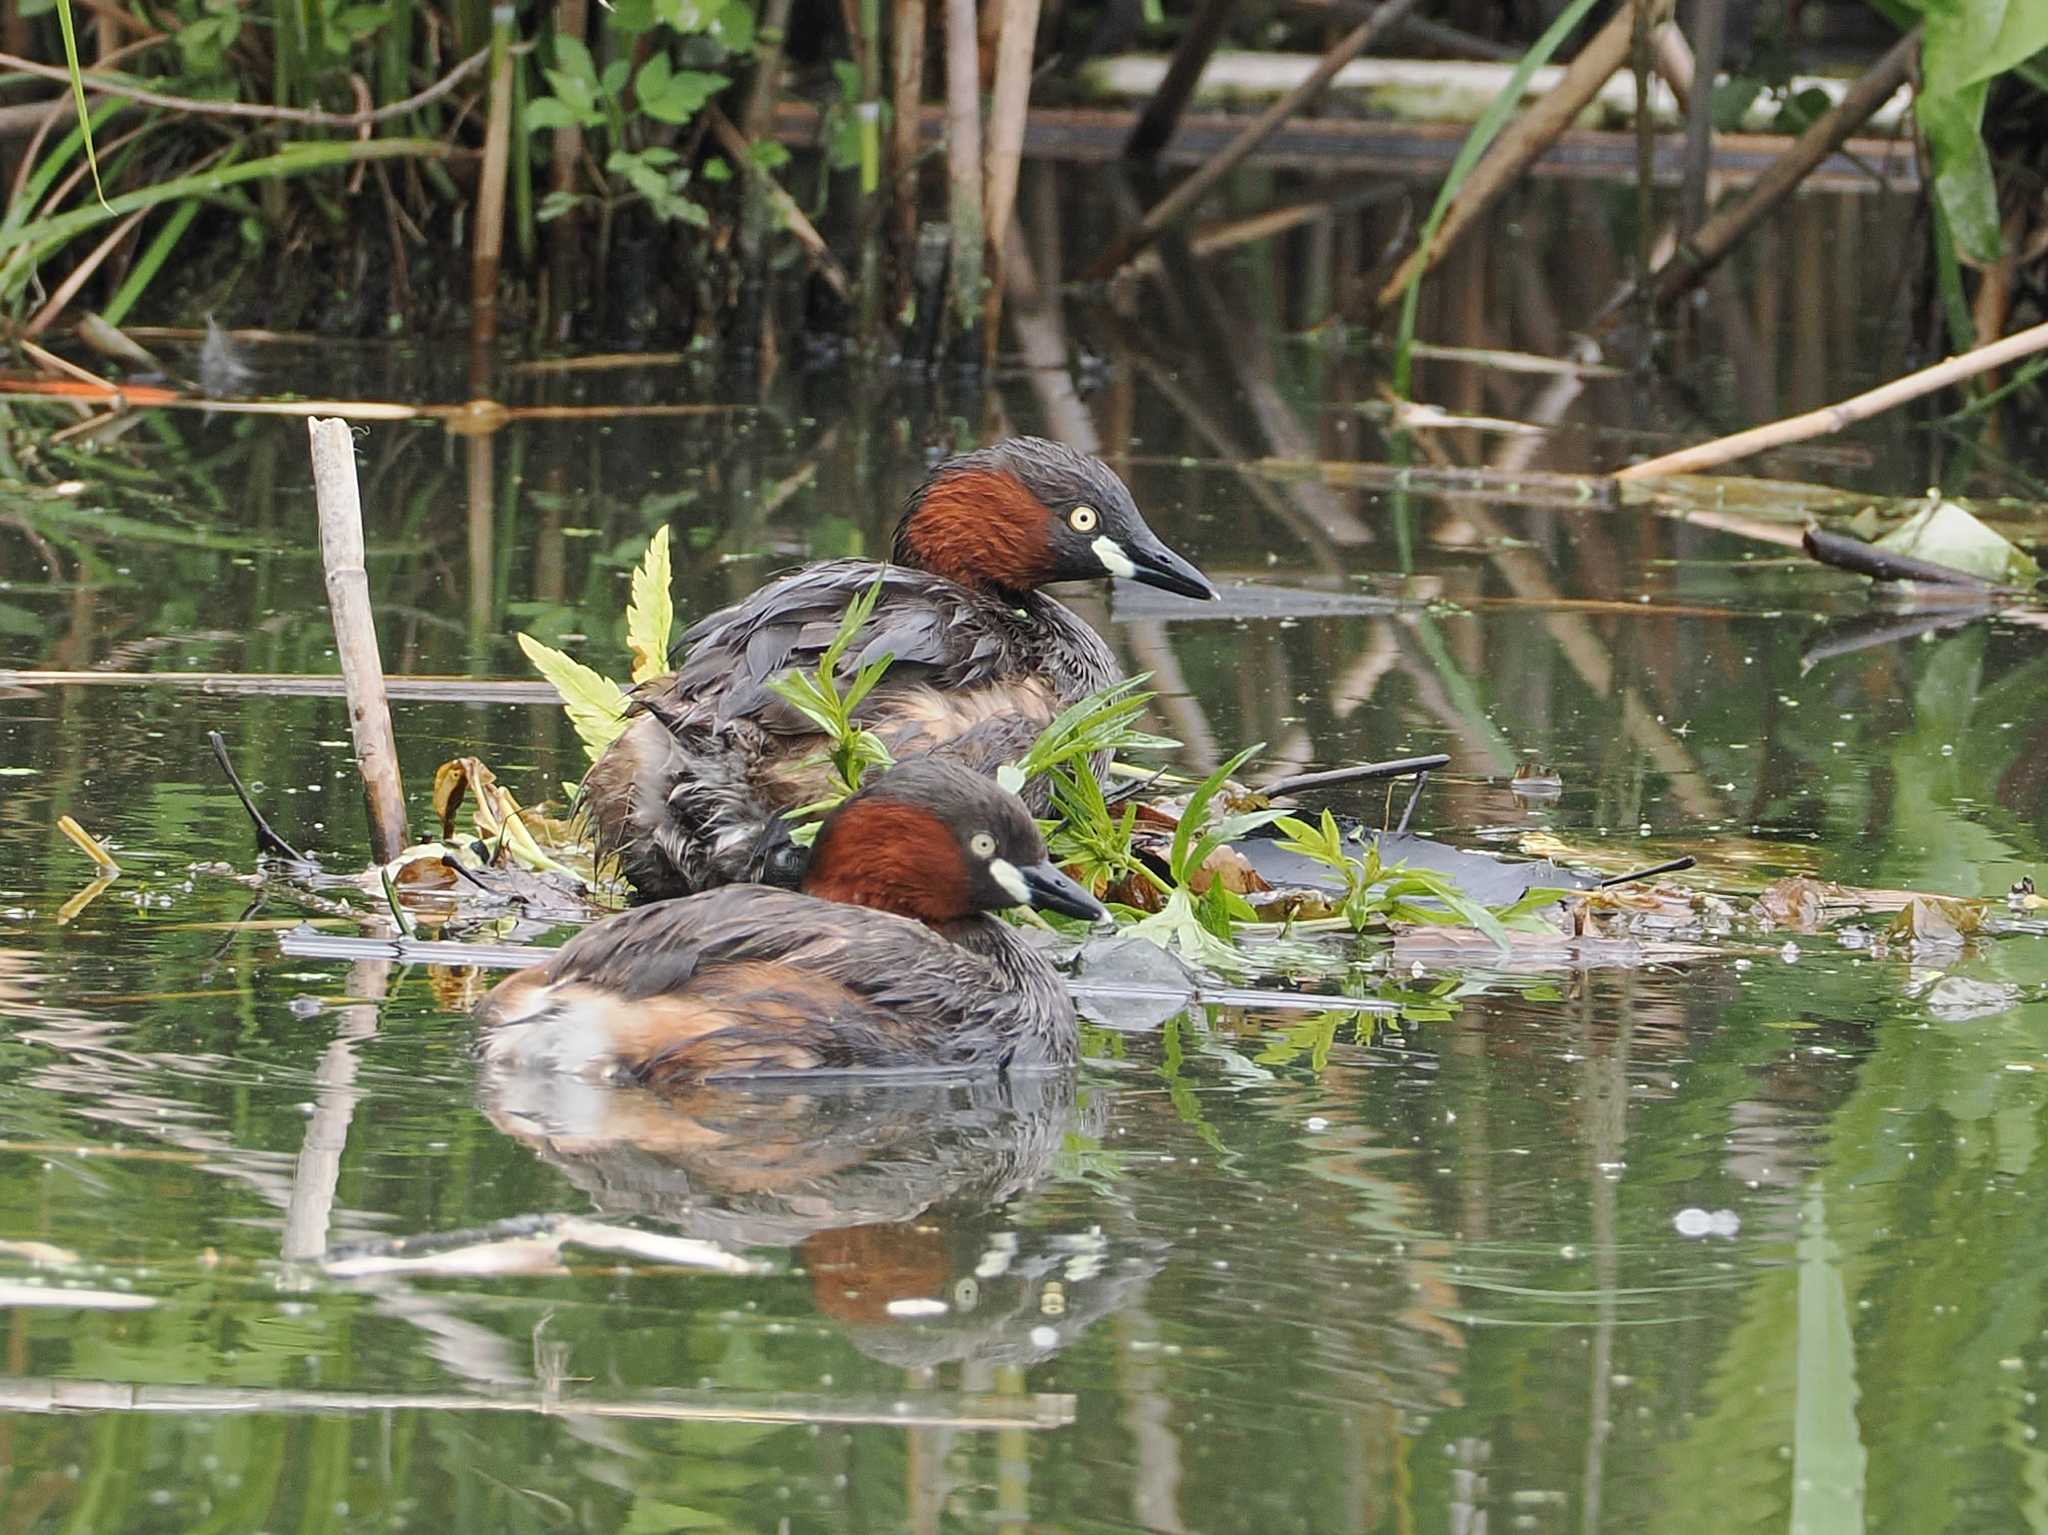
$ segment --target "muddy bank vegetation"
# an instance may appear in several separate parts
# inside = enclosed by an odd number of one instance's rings
[[[1899,230],[1942,344],[1960,351],[2040,307],[2040,258],[2048,241],[2037,185],[2048,4],[1669,2],[1494,6],[1402,0],[1209,0],[1183,9],[1125,0],[629,0],[489,8],[476,0],[14,4],[5,18],[0,147],[9,193],[0,224],[0,303],[22,337],[74,322],[196,319],[363,336],[466,331],[551,344],[713,340],[772,351],[796,335],[851,339],[893,354],[978,361],[1002,338],[1003,298],[1073,278],[1126,279],[1186,240],[1265,239],[1289,229],[1305,181],[1311,209],[1345,208],[1364,230],[1336,307],[1407,334],[1418,283],[1498,196],[1570,140],[1615,139],[1614,181],[1636,183],[1637,281],[1592,326],[1681,297],[1786,195],[1817,174],[1913,175],[1930,189],[1916,226]],[[1069,269],[1043,272],[1015,231],[1019,163],[1028,152],[1087,162],[1109,179],[1122,227],[1074,231]],[[1214,218],[1227,172],[1241,165],[1287,166],[1263,225]],[[1432,179],[1359,204],[1349,180],[1406,163]],[[1731,129],[1779,135],[1730,172]],[[1427,135],[1414,118],[1474,118]]]

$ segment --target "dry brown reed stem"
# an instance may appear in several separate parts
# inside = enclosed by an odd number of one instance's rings
[[[1706,276],[1755,225],[1851,136],[1907,79],[1919,47],[1920,29],[1915,27],[1849,88],[1840,102],[1809,126],[1736,202],[1716,213],[1651,276],[1655,301],[1660,306],[1690,289]],[[1606,313],[1617,314],[1623,303],[1619,299]]]
[[[66,277],[38,310],[22,327],[21,334],[25,336],[40,336],[66,308],[82,287],[152,209],[138,209],[119,222]]]
[[[759,184],[789,230],[806,251],[820,275],[843,301],[850,298],[851,286],[846,273],[816,229],[789,193],[753,157],[746,138],[715,104],[706,107],[707,121],[712,135],[735,167]]]
[[[1148,163],[1171,140],[1203,70],[1222,37],[1239,0],[1205,0],[1187,24],[1164,78],[1140,115],[1124,147],[1123,158]]]
[[[401,101],[366,111],[344,113],[168,95],[85,70],[80,77],[86,90],[198,116],[235,117],[339,128],[356,128],[405,116],[447,95],[485,64],[491,55],[489,47],[466,58],[434,84]],[[17,71],[68,84],[71,77],[66,69],[0,52],[0,69]]]
[[[1776,447],[1833,433],[1950,385],[2048,349],[2048,323],[2043,323],[1955,356],[1838,403],[1632,465],[1616,472],[1615,479],[1624,481],[1693,473]]]
[[[958,1430],[1052,1428],[1073,1422],[1076,1399],[1070,1395],[959,1394],[935,1391],[869,1398],[728,1390],[666,1393],[656,1396],[602,1399],[563,1394],[555,1390],[517,1394],[370,1392],[178,1385],[11,1375],[0,1377],[0,1406],[10,1411],[49,1413],[107,1412],[209,1417],[229,1413],[387,1413],[393,1411],[519,1414],[673,1422],[883,1424],[893,1428],[927,1426]],[[618,1272],[615,1259],[600,1271]],[[125,1292],[88,1292],[130,1296]]]
[[[946,136],[952,253],[949,279],[952,307],[957,327],[963,332],[972,328],[981,306],[984,231],[978,41],[975,0],[945,0],[945,36]]]
[[[472,259],[472,344],[481,349],[495,337],[497,292],[504,231],[510,155],[513,84],[511,44],[513,13],[510,4],[494,7],[488,114],[480,173]]]
[[[1003,275],[1010,221],[1014,208],[1027,119],[1040,0],[1003,0],[1002,26],[997,52],[989,116],[984,204],[989,282],[983,313],[985,362],[992,364],[997,341],[1004,285]]]
[[[925,63],[926,0],[894,0],[892,19],[892,103],[890,169],[894,208],[896,259],[896,295],[899,309],[909,300],[919,220],[918,168],[921,152],[919,125]]]
[[[111,395],[118,394],[118,389],[109,381],[25,338],[18,344],[25,355],[46,370],[107,391]],[[75,399],[76,395],[66,396]]]
[[[316,674],[139,672],[131,671],[67,671],[0,668],[0,689],[83,687],[165,688],[224,696],[284,697],[346,697],[344,679]],[[551,684],[541,680],[410,676],[386,676],[387,697],[424,701],[559,705],[560,697]]]
[[[1686,104],[1686,156],[1680,203],[1679,227],[1681,240],[1692,235],[1706,217],[1708,171],[1712,150],[1712,88],[1719,71],[1726,26],[1728,0],[1700,0],[1695,10],[1694,75],[1700,86]]]
[[[1377,301],[1381,308],[1399,302],[1408,286],[1437,262],[1478,219],[1569,126],[1608,80],[1630,60],[1639,15],[1635,6],[1624,6],[1585,44],[1556,85],[1499,135],[1452,199],[1431,243],[1414,251],[1381,288]],[[1641,19],[1647,28],[1659,27],[1670,15],[1674,0],[1648,0]]]
[[[1090,280],[1106,280],[1163,231],[1185,215],[1244,159],[1256,150],[1291,117],[1318,99],[1340,70],[1382,34],[1399,24],[1415,6],[1418,0],[1387,0],[1368,20],[1359,24],[1330,50],[1311,73],[1258,116],[1225,149],[1186,178],[1144,215],[1137,226],[1118,239],[1087,273]]]
[[[373,858],[379,863],[390,863],[407,845],[404,798],[365,565],[365,548],[352,431],[347,421],[329,418],[308,420],[318,510],[321,556],[339,661],[346,689],[355,757],[363,779]]]

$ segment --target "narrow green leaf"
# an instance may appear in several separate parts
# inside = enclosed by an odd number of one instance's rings
[[[106,198],[100,179],[93,139],[91,121],[86,98],[70,0],[56,0],[66,65],[69,74],[75,111],[84,139],[84,149],[97,197],[102,207],[106,207]]]

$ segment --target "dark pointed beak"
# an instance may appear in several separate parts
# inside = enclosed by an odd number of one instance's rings
[[[1202,600],[1215,600],[1219,595],[1212,583],[1190,562],[1172,550],[1148,531],[1142,531],[1125,545],[1122,551],[1133,567],[1131,579],[1175,594]]]
[[[1091,894],[1052,863],[1047,861],[1019,869],[1030,895],[1030,905],[1035,909],[1054,912],[1093,922],[1101,922],[1110,918],[1106,908]]]

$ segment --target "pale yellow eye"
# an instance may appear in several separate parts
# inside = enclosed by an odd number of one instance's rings
[[[1092,533],[1099,525],[1099,516],[1096,510],[1090,506],[1082,505],[1074,507],[1069,514],[1070,527],[1078,533],[1085,534]]]
[[[986,831],[974,834],[970,840],[969,846],[975,856],[984,859],[992,859],[997,849],[996,838]]]

